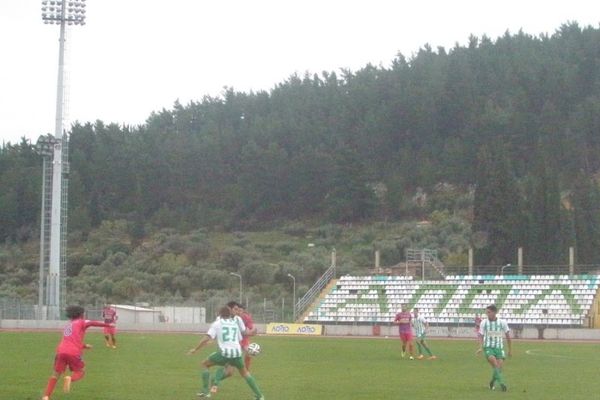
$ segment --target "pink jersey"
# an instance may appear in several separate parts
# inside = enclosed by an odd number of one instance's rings
[[[86,329],[92,326],[101,327],[109,326],[110,325],[99,321],[93,321],[81,319],[70,320],[70,323],[64,328],[62,341],[60,343],[57,348],[57,354],[65,354],[75,356],[80,356],[84,347],[84,338]]]
[[[115,310],[113,308],[109,307],[105,307],[103,310],[102,315],[103,318],[105,323],[115,323],[117,319],[117,314]]]
[[[254,328],[252,316],[248,313],[245,312],[241,314],[241,317],[247,329],[249,329],[249,330]]]
[[[250,330],[254,328],[253,321],[251,314],[245,312],[241,314],[241,316],[242,320],[247,329]],[[243,348],[246,348],[249,344],[250,340],[250,336],[243,336],[243,338],[241,342]]]
[[[397,314],[394,321],[399,323],[399,332],[402,333],[412,332],[411,324],[412,318],[412,314],[408,311],[404,312],[401,312]]]

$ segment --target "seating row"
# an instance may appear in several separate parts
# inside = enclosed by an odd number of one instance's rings
[[[533,277],[511,276],[493,276],[484,275],[471,277],[449,276],[443,281],[415,281],[410,277],[359,277],[343,276],[321,302],[306,318],[307,322],[324,318],[335,320],[358,322],[365,318],[371,318],[383,323],[391,321],[402,304],[420,308],[423,315],[433,323],[463,323],[455,321],[471,319],[475,313],[481,313],[487,305],[494,303],[500,308],[500,315],[521,324],[537,324],[541,320],[551,320],[559,324],[581,324],[590,311],[599,287],[600,278],[596,276],[555,276],[541,275]]]

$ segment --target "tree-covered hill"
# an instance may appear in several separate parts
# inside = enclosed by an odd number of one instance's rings
[[[187,234],[200,228],[230,231],[263,229],[287,221],[318,221],[317,225],[379,220],[394,221],[427,218],[432,211],[462,211],[472,225],[471,237],[465,238],[475,247],[477,264],[514,262],[516,246],[524,246],[527,264],[561,264],[568,246],[576,246],[578,263],[600,263],[598,189],[595,177],[600,168],[600,29],[565,23],[552,35],[533,36],[520,31],[494,39],[471,37],[467,45],[448,49],[425,46],[410,58],[399,55],[387,66],[366,66],[358,71],[342,71],[292,76],[269,91],[242,93],[228,87],[219,98],[207,97],[153,113],[141,127],[121,126],[100,121],[76,123],[70,133],[70,197],[69,230],[87,237],[107,221],[127,220],[133,243],[140,243],[155,229],[169,228]],[[21,242],[38,237],[41,161],[27,141],[0,148],[0,239]],[[433,194],[424,208],[415,199],[421,193]]]

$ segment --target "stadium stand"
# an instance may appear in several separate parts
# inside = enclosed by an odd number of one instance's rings
[[[493,303],[497,305],[503,318],[510,324],[525,325],[584,326],[598,290],[600,277],[593,275],[537,275],[533,276],[513,275],[476,275],[470,276],[446,276],[444,280],[432,281],[415,281],[412,277],[396,276],[343,276],[304,318],[305,322],[322,323],[383,324],[391,322],[403,303],[407,303],[412,308],[417,307],[430,323],[441,325],[457,325],[472,324],[476,313],[482,315],[486,306]]]

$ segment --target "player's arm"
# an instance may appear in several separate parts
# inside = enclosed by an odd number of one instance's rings
[[[512,341],[510,333],[511,332],[507,330],[505,333],[508,349],[508,356],[511,357],[512,357]]]
[[[484,339],[483,330],[484,326],[483,321],[480,325],[480,327],[477,336],[479,344],[476,354],[480,354],[483,350],[483,343]]]
[[[206,335],[199,343],[197,346],[193,348],[188,351],[188,355],[192,355],[193,354],[199,350],[204,347],[210,342],[213,340],[211,336],[210,335]]]
[[[86,329],[90,327],[114,327],[114,324],[101,322],[102,321],[86,320],[85,323],[85,329]]]
[[[241,334],[244,336],[249,336],[247,337],[254,336],[257,334],[257,328],[248,328]]]
[[[396,316],[393,322],[394,325],[398,325],[400,324],[400,320],[398,316]]]

